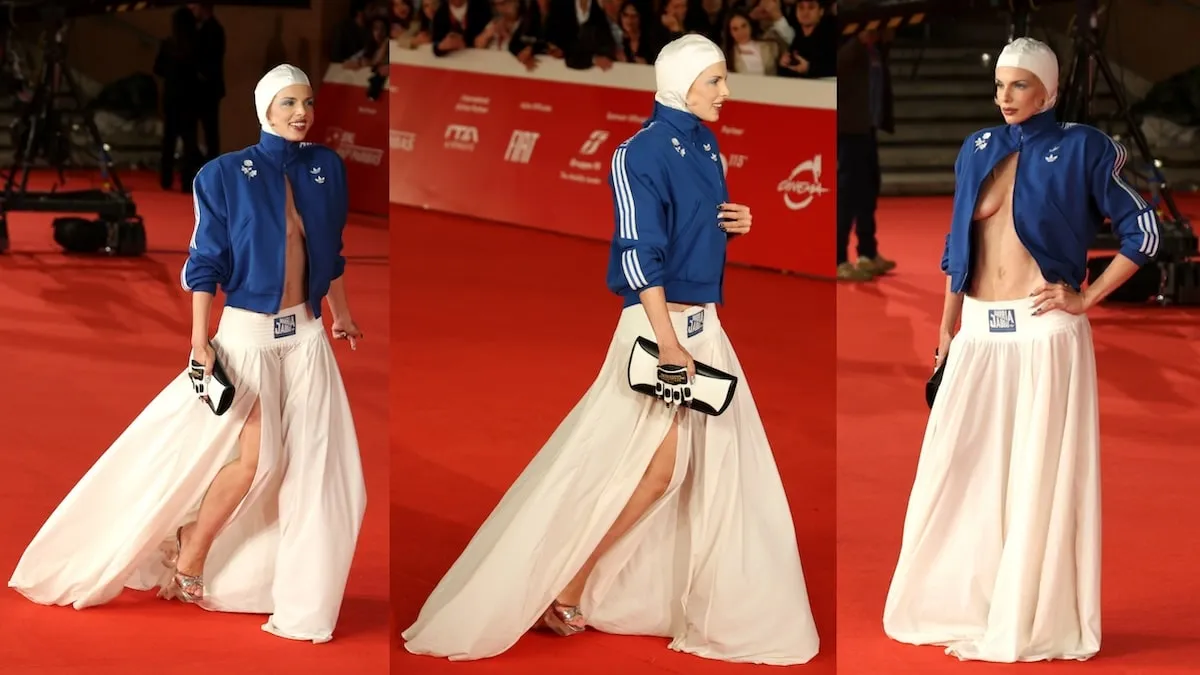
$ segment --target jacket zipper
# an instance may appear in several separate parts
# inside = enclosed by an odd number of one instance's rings
[[[281,286],[277,300],[277,306],[276,313],[282,310],[283,295],[286,289],[287,261],[287,215],[288,187],[290,180],[288,174],[288,163],[286,159],[283,165],[284,199],[284,230],[283,235],[284,245],[281,251],[281,268],[283,275],[281,279]],[[309,237],[306,229],[304,238],[306,259],[305,264],[305,290],[304,305],[311,304],[312,263]],[[292,192],[292,200],[298,216],[303,223],[304,219],[300,211],[298,203],[295,198],[295,188]]]

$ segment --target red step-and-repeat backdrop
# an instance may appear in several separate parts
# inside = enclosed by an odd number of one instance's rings
[[[390,76],[390,202],[606,240],[613,236],[613,207],[607,177],[613,150],[640,128],[653,107],[654,76],[652,67],[617,63],[608,71],[568,71],[560,60],[545,59],[530,73],[508,53],[470,50],[439,59],[428,50],[392,49]],[[726,168],[731,200],[751,207],[755,225],[752,234],[730,244],[730,260],[779,270],[828,276],[834,268],[836,197],[836,84],[831,81],[794,80],[732,74],[729,83],[733,100],[725,106],[720,122],[712,124]]]
[[[316,95],[315,118],[308,140],[325,145],[335,150],[344,160],[349,186],[349,201],[351,210],[371,215],[386,217],[388,212],[388,164],[384,161],[387,147],[389,98],[385,89],[375,101],[368,97],[369,70],[349,70],[338,64],[332,64],[326,73]]]

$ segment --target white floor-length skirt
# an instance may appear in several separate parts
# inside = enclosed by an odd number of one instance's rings
[[[1097,378],[1090,325],[1085,317],[1055,311],[1032,317],[1030,301],[982,302],[967,298],[963,302],[961,330],[952,343],[938,396],[931,411],[905,520],[902,548],[886,602],[884,624],[887,635],[904,643],[946,646],[947,653],[961,659],[1011,663],[1054,659],[1083,660],[1096,654],[1100,646],[1100,488]]]
[[[367,500],[354,425],[343,383],[323,325],[302,304],[271,316],[225,307],[213,345],[237,392],[232,407],[219,418],[195,395],[185,370],[164,389],[105,452],[54,511],[26,549],[8,584],[36,603],[84,608],[109,602],[125,588],[149,590],[169,580],[161,548],[173,546],[176,528],[195,519],[202,497],[219,470],[238,456],[237,439],[256,398],[261,400],[262,437],[258,467],[251,489],[217,536],[204,566],[205,596],[201,606],[211,611],[271,614],[263,629],[284,638],[322,642],[332,639]]]
[[[688,411],[681,418],[675,473],[665,497],[600,560],[589,580],[580,606],[591,627],[608,633],[670,637],[670,649],[720,660],[782,665],[807,663],[817,652],[819,642],[811,612],[792,519],[778,471],[747,382],[713,305],[670,313],[677,333],[693,358],[740,377],[732,406],[718,418]],[[629,389],[627,367],[636,337],[655,338],[642,306],[624,309],[602,369],[592,386],[524,470],[429,597],[414,624],[402,633],[409,652],[463,660],[491,657],[507,650],[532,626],[589,557],[629,499],[659,445],[669,432],[674,413],[660,402]]]

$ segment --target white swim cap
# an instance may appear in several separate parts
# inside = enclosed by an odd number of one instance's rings
[[[286,64],[282,64],[275,67],[262,77],[256,86],[254,94],[256,108],[262,129],[267,132],[276,135],[280,135],[271,128],[267,115],[268,111],[276,96],[282,90],[293,85],[302,85],[311,86],[309,79],[303,71],[293,66]]]
[[[686,102],[691,86],[704,70],[716,63],[727,61],[724,52],[714,43],[706,37],[696,34],[687,34],[667,44],[660,52],[654,64],[657,90],[655,98],[662,105],[685,112],[691,112],[688,108]]]
[[[1059,65],[1055,53],[1044,43],[1031,38],[1021,37],[1008,44],[1002,51],[996,61],[996,67],[1011,67],[1023,69],[1032,73],[1040,80],[1047,90],[1048,98],[1039,113],[1053,108],[1057,99],[1059,76]]]

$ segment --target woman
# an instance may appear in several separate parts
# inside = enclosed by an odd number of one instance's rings
[[[325,147],[302,143],[313,122],[312,91],[305,73],[283,64],[265,75],[254,91],[262,129],[259,144],[217,158],[200,169],[194,187],[196,222],[181,280],[192,295],[192,370],[179,375],[151,402],[59,505],[25,552],[8,584],[35,602],[84,608],[109,602],[126,587],[141,590],[159,587],[159,594],[219,611],[272,614],[262,629],[282,637],[324,643],[332,638],[365,506],[365,489],[352,417],[338,368],[321,320],[322,298],[328,299],[334,336],[355,345],[362,335],[350,315],[343,278],[342,233],[347,215],[346,179],[340,157]],[[204,399],[218,362],[237,390],[230,409],[216,416]],[[215,337],[210,341],[210,308],[218,285],[224,293],[225,305]]]
[[[1057,125],[1053,114],[1058,82],[1058,60],[1045,44],[1022,37],[1005,47],[995,65],[996,102],[1007,124],[973,133],[963,144],[956,166],[957,187],[942,268],[948,276],[936,367],[945,358],[942,381],[930,415],[905,522],[902,547],[883,615],[886,634],[902,643],[942,645],[959,659],[1004,662],[1090,658],[1100,647],[1100,521],[1097,386],[1091,330],[1085,314],[1157,253],[1158,232],[1154,210],[1119,177],[1126,151],[1105,134],[1087,125]],[[1097,212],[1111,219],[1122,249],[1108,269],[1083,291],[1088,247],[1098,223]]]
[[[780,52],[779,44],[775,41],[754,39],[754,26],[748,14],[740,10],[729,12],[726,25],[725,46],[726,57],[734,72],[741,74],[776,75]]]
[[[621,43],[616,45],[615,60],[626,63],[648,64],[654,61],[656,55],[653,37],[643,31],[643,15],[638,3],[633,0],[626,0],[622,3],[619,14],[622,37]]]
[[[393,0],[392,7],[393,15],[390,36],[395,46],[401,49],[410,49],[414,48],[414,42],[421,29],[420,15],[414,9],[413,0]]]
[[[384,17],[370,17],[366,19],[368,26],[367,35],[363,49],[356,53],[343,63],[344,67],[350,70],[359,70],[365,68],[376,68],[388,62],[390,42],[389,31],[389,20]]]
[[[589,626],[610,633],[669,637],[671,649],[714,659],[781,665],[806,663],[817,653],[818,643],[787,500],[752,396],[718,317],[727,238],[750,232],[750,209],[729,203],[715,136],[702,122],[716,122],[728,95],[724,56],[714,42],[692,34],[665,46],[655,64],[658,87],[653,115],[642,131],[615,150],[610,180],[617,217],[607,282],[624,304],[601,374],[511,488],[428,599],[415,623],[403,633],[409,652],[459,660],[487,658],[509,649],[530,627],[546,627],[562,635],[576,635]],[[702,362],[741,377],[731,407],[718,417],[672,407],[630,389],[627,373],[632,348],[640,336],[658,343],[662,379]]]

